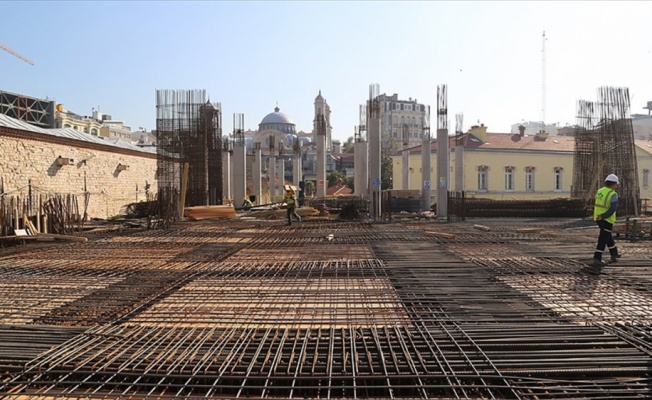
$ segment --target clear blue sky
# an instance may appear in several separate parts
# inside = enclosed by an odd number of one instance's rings
[[[320,89],[332,109],[333,138],[346,140],[358,123],[358,107],[367,100],[370,84],[379,84],[381,93],[398,93],[401,99],[414,98],[436,109],[437,85],[448,84],[448,112],[451,129],[455,127],[455,114],[464,114],[464,129],[480,121],[492,132],[509,132],[512,123],[542,119],[542,32],[546,30],[546,123],[574,124],[577,100],[595,100],[600,86],[629,87],[633,113],[648,113],[642,109],[652,97],[652,2],[486,1],[232,1],[0,1],[0,42],[36,62],[34,67],[0,50],[0,90],[56,100],[71,111],[88,116],[95,107],[134,128],[156,129],[155,90],[160,89],[206,89],[212,102],[222,102],[225,134],[232,131],[233,112],[244,113],[246,128],[257,129],[259,121],[277,105],[295,120],[298,130],[312,131],[313,101]]]

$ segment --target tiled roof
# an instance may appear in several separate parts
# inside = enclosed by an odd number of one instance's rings
[[[517,134],[505,133],[486,133],[487,140],[483,143],[473,135],[466,133],[459,139],[464,142],[464,147],[468,149],[496,149],[507,150],[530,151],[540,151],[544,150],[551,151],[565,151],[570,152],[574,151],[574,145],[575,141],[574,137],[562,136],[550,136],[544,139],[540,139],[535,136],[527,135],[522,137]],[[449,136],[449,148],[455,148],[457,140],[456,137]],[[421,145],[404,150],[413,153],[419,153],[421,150]],[[436,151],[437,147],[437,140],[431,140],[431,151]]]
[[[351,194],[353,191],[348,186],[341,184],[336,184],[338,185],[331,186],[327,188],[326,193],[326,194],[330,196],[337,195],[344,195]]]
[[[20,120],[1,114],[0,115],[0,127],[5,127],[25,131],[32,132],[82,141],[99,144],[148,153],[156,153],[156,148],[152,147],[144,148],[116,139],[106,139],[81,132],[71,128],[45,129],[37,127]]]

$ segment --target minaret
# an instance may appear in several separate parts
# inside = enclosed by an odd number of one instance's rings
[[[317,150],[316,161],[316,195],[318,198],[322,198],[326,196],[327,181],[326,178],[326,141],[324,131],[325,133],[325,117],[321,114],[316,115],[314,124],[316,133],[315,136]]]
[[[330,107],[322,95],[320,89],[314,103],[315,109],[315,115],[324,115],[325,121],[326,150],[330,153],[332,150],[332,127],[330,122],[330,118],[331,112]]]

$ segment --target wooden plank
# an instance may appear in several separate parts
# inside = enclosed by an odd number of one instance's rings
[[[443,238],[449,239],[453,239],[457,236],[454,234],[447,233],[428,231],[424,231],[425,235],[428,236]]]
[[[181,185],[180,199],[179,206],[179,218],[183,218],[184,214],[186,196],[187,186],[189,171],[189,163],[185,162],[183,166]]]
[[[64,240],[78,242],[87,242],[88,238],[80,236],[63,235],[59,234],[47,234],[41,233],[37,235],[36,236],[36,237],[41,238],[51,238],[59,240]]]

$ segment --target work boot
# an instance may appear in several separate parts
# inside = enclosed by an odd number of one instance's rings
[[[605,262],[601,260],[597,259],[594,258],[592,263],[591,266],[591,267],[596,268],[600,268],[604,266],[605,264]]]
[[[622,257],[621,256],[620,254],[615,254],[617,255],[612,255],[610,261],[611,263],[615,263],[619,261],[617,260]]]

